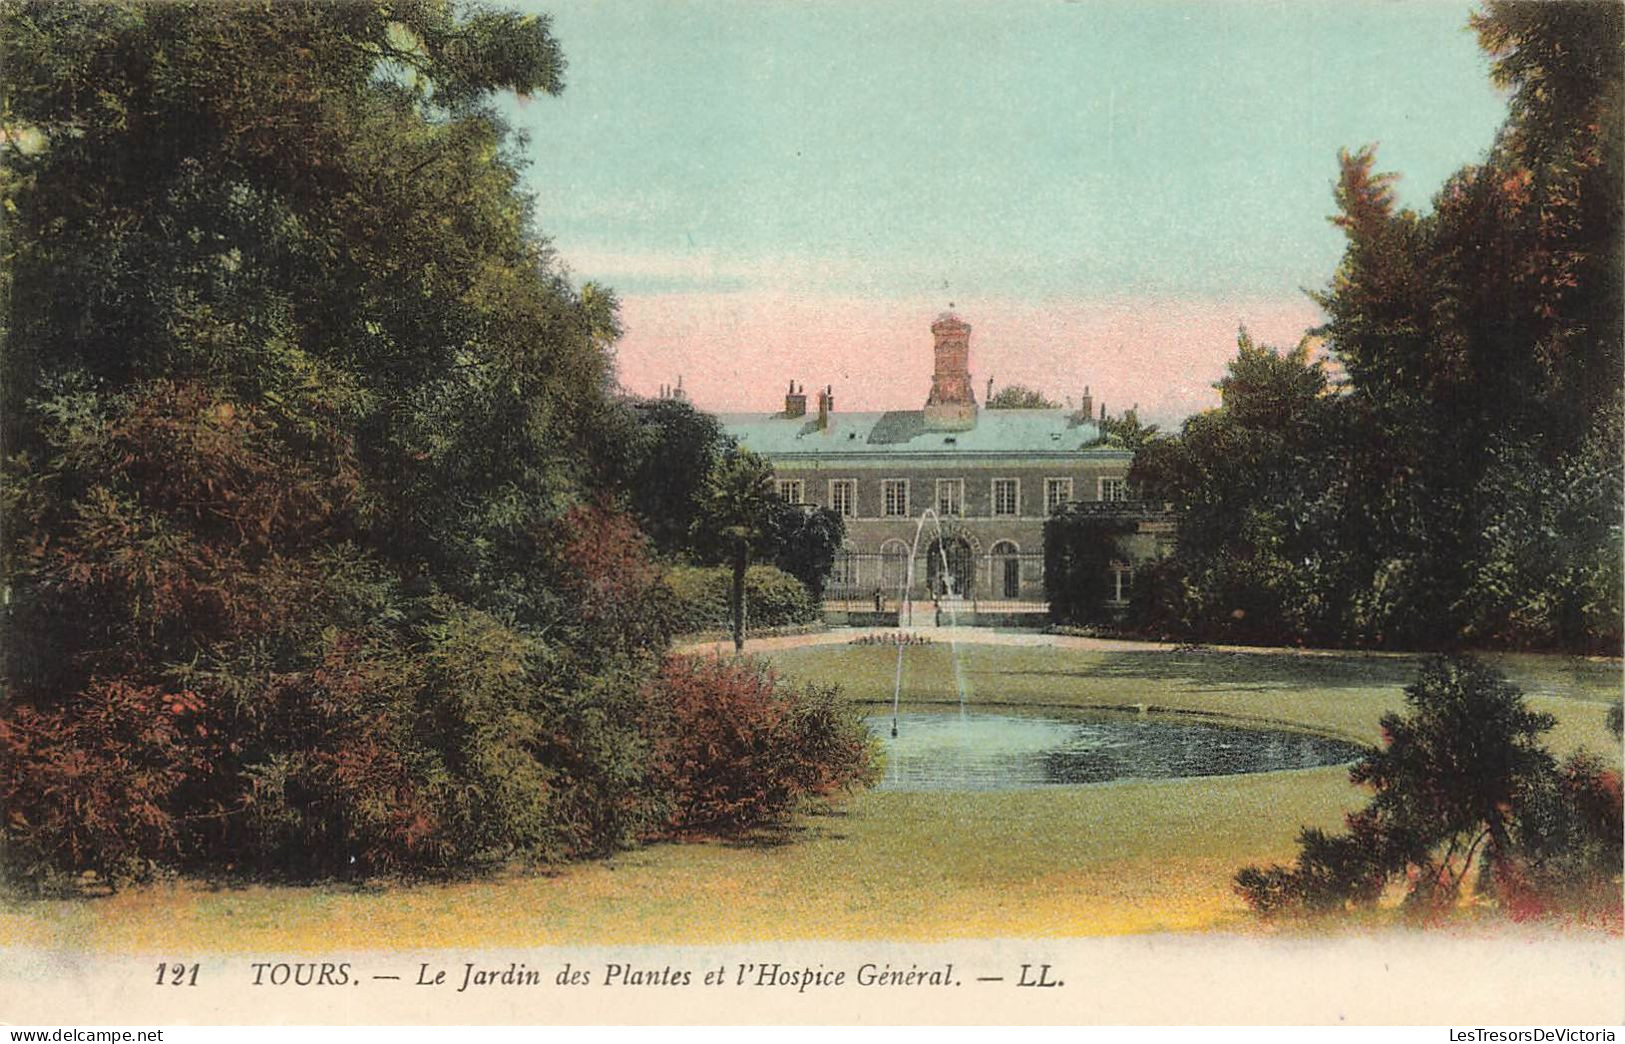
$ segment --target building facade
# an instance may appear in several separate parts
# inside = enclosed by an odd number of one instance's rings
[[[1127,481],[1132,452],[1104,444],[1088,393],[1077,409],[984,409],[977,404],[970,369],[970,324],[946,312],[932,324],[934,364],[929,393],[922,409],[838,414],[832,385],[819,389],[811,412],[804,386],[791,383],[781,410],[772,413],[722,415],[725,431],[773,464],[778,493],[791,502],[830,508],[843,517],[847,536],[826,590],[832,598],[892,604],[901,599],[957,597],[976,602],[1040,603],[1044,600],[1043,533],[1046,518],[1067,504],[1113,501],[1132,512]],[[1145,532],[1118,538],[1122,572],[1113,591],[1125,597],[1132,563],[1162,552],[1164,539],[1155,523]]]

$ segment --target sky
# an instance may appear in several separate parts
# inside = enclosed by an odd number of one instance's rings
[[[611,286],[622,300],[618,369],[624,388],[646,396],[678,380],[699,407],[721,412],[778,410],[787,382],[833,386],[838,410],[918,409],[930,387],[932,319],[949,305],[973,326],[970,361],[977,391],[1021,382],[1062,401],[1090,387],[1095,400],[1168,425],[1211,405],[1241,324],[1258,340],[1288,347],[1323,317],[1304,291],[1327,287],[1342,253],[1342,234],[1330,224],[1338,149],[1377,144],[1379,168],[1401,172],[1400,202],[1422,210],[1451,172],[1483,158],[1506,111],[1459,2],[1168,0],[973,3],[944,0],[641,2],[513,0],[512,6],[549,14],[568,63],[562,95],[505,102],[512,123],[528,136],[526,180],[542,227],[575,280]]]

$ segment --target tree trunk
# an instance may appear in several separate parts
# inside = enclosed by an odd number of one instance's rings
[[[748,560],[748,549],[743,546],[737,549],[734,556],[731,595],[731,606],[733,630],[733,637],[736,653],[742,653],[744,645],[745,615],[745,583]]]
[[[1487,857],[1493,869],[1500,869],[1511,858],[1512,846],[1505,820],[1499,808],[1491,808],[1485,818],[1490,841]]]

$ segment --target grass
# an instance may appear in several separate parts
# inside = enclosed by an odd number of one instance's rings
[[[663,844],[544,875],[516,872],[477,881],[356,887],[215,887],[188,882],[151,886],[96,900],[12,902],[0,909],[0,936],[14,944],[123,952],[329,951],[346,949],[737,942],[762,939],[913,940],[1008,936],[1040,937],[1250,928],[1255,924],[1230,889],[1231,875],[1243,864],[1290,859],[1300,825],[1334,827],[1365,800],[1340,767],[1247,776],[990,793],[864,793],[832,810],[803,818],[786,836],[752,844]],[[957,649],[972,704],[1160,707],[1254,721],[1269,721],[1374,743],[1381,712],[1398,706],[1415,664],[1407,657],[1243,652],[1103,651],[1066,639],[1054,647],[971,645]],[[1618,691],[1619,665],[1526,656],[1503,664],[1539,706],[1559,716],[1553,749],[1609,748],[1605,703]],[[772,660],[787,677],[837,680],[858,701],[889,703],[897,654],[891,648],[826,645],[777,651]],[[914,702],[957,701],[950,647],[938,645],[905,651],[905,681]]]
[[[1414,679],[1422,657],[1399,654],[1304,652],[1276,650],[1183,650],[1154,645],[1096,648],[1094,642],[1062,638],[1052,644],[911,646],[903,650],[903,690],[909,703],[958,703],[955,674],[964,682],[971,707],[1038,706],[1170,710],[1190,714],[1299,728],[1369,744],[1380,743],[1380,717],[1386,711],[1403,709],[1402,689]],[[1512,655],[1488,658],[1525,692],[1531,707],[1556,714],[1559,723],[1546,740],[1559,755],[1582,746],[1606,749],[1615,745],[1604,724],[1608,703],[1620,695],[1621,667],[1617,662],[1553,656]],[[895,648],[880,646],[824,645],[782,650],[771,659],[788,679],[838,679],[844,693],[857,702],[890,706],[898,658]]]

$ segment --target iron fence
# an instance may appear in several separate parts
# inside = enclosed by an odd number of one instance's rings
[[[1031,612],[1047,611],[1043,578],[1044,555],[1040,552],[967,554],[949,555],[948,560],[922,552],[910,564],[908,554],[842,551],[837,557],[825,587],[825,607],[846,611],[896,612],[905,602],[933,604],[952,597],[978,611]]]

